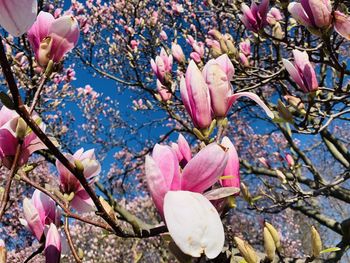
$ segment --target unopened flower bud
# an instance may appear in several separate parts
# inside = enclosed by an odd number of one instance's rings
[[[305,106],[301,100],[301,99],[291,95],[285,95],[284,98],[289,104],[290,105],[294,108],[299,111],[303,114],[304,113],[306,113],[305,108]]]
[[[258,262],[258,258],[253,248],[245,241],[237,237],[234,237],[237,247],[243,257],[247,263],[256,263]]]
[[[251,200],[251,195],[248,188],[247,187],[244,183],[241,183],[240,185],[242,194],[244,199],[248,202],[252,201]]]
[[[222,37],[222,35],[218,30],[214,29],[212,30],[211,30],[207,33],[214,38],[216,40],[220,40]]]
[[[278,179],[284,184],[287,183],[286,177],[283,172],[277,169],[275,171]]]
[[[292,155],[288,154],[286,154],[285,158],[287,162],[289,167],[293,167],[295,165],[294,158],[293,159]]]
[[[267,259],[272,262],[275,256],[276,247],[275,244],[274,240],[270,232],[267,227],[264,227],[263,233],[264,241],[264,248],[266,256]]]
[[[312,256],[316,258],[319,256],[322,249],[322,242],[320,236],[318,232],[314,226],[312,226],[311,229],[311,234],[312,252]]]
[[[265,226],[269,231],[274,241],[276,247],[278,251],[281,249],[281,244],[279,235],[278,231],[274,228],[274,226],[267,222],[265,222]]]
[[[26,122],[21,118],[19,118],[17,124],[16,131],[16,135],[18,139],[24,139],[25,135],[26,137],[27,126]]]
[[[288,109],[281,100],[278,100],[277,109],[281,117],[286,121],[291,123],[292,121],[293,123],[293,116]]]

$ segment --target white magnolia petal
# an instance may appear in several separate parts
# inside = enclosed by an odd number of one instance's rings
[[[215,189],[214,189],[204,193],[204,196],[209,200],[216,200],[230,196],[240,192],[240,189],[235,187],[223,187]]]
[[[219,215],[215,208],[206,197],[201,194],[187,191],[170,191],[165,195],[164,206],[164,216],[170,234],[177,246],[185,253],[194,257],[200,257],[201,253],[205,253],[207,257],[211,259],[217,257],[223,249],[225,239],[223,226]]]

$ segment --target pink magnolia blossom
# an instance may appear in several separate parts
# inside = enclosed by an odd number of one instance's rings
[[[160,33],[160,38],[164,41],[165,41],[169,38],[168,37],[165,31],[163,29]]]
[[[240,42],[239,47],[240,51],[246,56],[247,56],[247,57],[251,55],[251,48],[250,41],[248,38],[246,39],[245,40]]]
[[[15,111],[7,109],[4,105],[0,111],[0,158],[4,166],[10,168],[12,164],[18,146],[21,140],[22,142],[21,149],[18,164],[20,166],[24,165],[28,160],[32,153],[39,150],[46,149],[46,147],[36,135],[28,128],[24,122]],[[41,129],[45,132],[45,124],[41,123],[38,114],[34,112],[31,117],[38,122]],[[17,133],[19,129],[24,131],[21,132],[25,133],[19,136],[24,136],[23,138],[19,138]]]
[[[240,61],[244,67],[249,67],[250,65],[249,59],[246,55],[241,52],[239,52],[239,57]]]
[[[45,248],[45,253],[46,263],[58,263],[60,262],[61,252],[61,237],[57,229],[56,225],[51,223],[46,237]]]
[[[223,187],[231,187],[240,188],[239,159],[237,152],[234,146],[228,137],[225,136],[222,140],[221,145],[227,148],[228,158],[227,164],[225,168],[223,174],[223,178],[225,179],[221,179],[220,182]]]
[[[211,112],[210,98],[209,89],[200,71],[197,66],[192,59],[188,67],[186,72],[186,76],[181,78],[180,85],[180,91],[182,100],[189,115],[191,116],[194,126],[200,129],[204,129],[209,127],[212,121]]]
[[[211,59],[205,66],[202,73],[205,81],[208,86],[210,92],[210,96],[211,104],[212,111],[217,118],[225,118],[232,105],[238,98],[243,97],[247,97],[253,100],[261,106],[269,117],[273,118],[273,114],[263,102],[256,94],[249,92],[245,92],[233,93],[232,87],[230,82],[233,78],[234,74],[234,68],[230,60],[226,54],[224,54],[219,57],[215,59]]]
[[[255,4],[257,3],[253,2],[250,8],[244,3],[241,6],[241,10],[243,14],[239,16],[241,20],[247,29],[257,33],[258,32],[266,26],[267,22],[267,16],[269,4],[269,0],[261,0],[263,1],[259,4]]]
[[[289,154],[286,154],[285,159],[286,160],[289,167],[293,167],[295,164],[295,162],[293,156]]]
[[[278,22],[282,20],[283,18],[281,14],[280,10],[274,7],[268,12],[267,17],[267,21],[270,25],[274,25]]]
[[[24,219],[20,219],[21,223],[29,229],[35,236],[37,240],[41,241],[46,225],[54,224],[59,225],[60,223],[60,218],[61,214],[59,209],[57,208],[55,203],[50,197],[38,190],[35,190],[33,194],[31,199],[25,198],[23,201]]]
[[[37,0],[0,0],[0,26],[2,27],[13,36],[17,37],[23,34],[31,27],[35,20],[37,13]]]
[[[293,50],[294,64],[293,64],[288,60],[284,59],[282,60],[285,67],[292,79],[298,86],[302,91],[306,93],[314,91],[318,89],[318,83],[315,71],[312,65],[309,60],[308,54],[304,50],[304,52],[297,50]]]
[[[348,16],[347,16],[339,11],[335,11],[334,14],[334,25],[335,29],[339,35],[340,34],[343,37],[348,40],[350,40],[350,17]]]
[[[185,165],[184,169],[180,171],[179,160],[176,151],[170,147],[158,144],[154,147],[152,156],[146,156],[145,167],[147,181],[152,197],[152,198],[159,213],[163,216],[163,205],[165,194],[169,191],[176,191],[181,190],[202,193],[218,181],[220,176],[222,175],[227,163],[227,154],[219,145],[212,143],[204,148]]]
[[[168,89],[157,79],[157,89],[158,93],[160,96],[162,100],[163,101],[167,101],[171,99],[172,98],[172,94],[170,90]]]
[[[189,35],[186,40],[186,42],[190,44],[192,46],[193,52],[191,52],[190,57],[192,59],[197,63],[200,63],[202,58],[204,57],[205,47],[204,43],[199,41],[199,42],[195,40],[192,36]]]
[[[301,0],[301,3],[291,2],[288,7],[288,11],[290,12],[294,19],[295,19],[301,24],[308,28],[311,32],[316,33],[320,29],[326,29],[331,25],[332,21],[332,8],[330,0]]]
[[[94,205],[92,200],[82,186],[78,180],[62,163],[57,160],[56,163],[56,167],[59,173],[60,185],[61,191],[69,195],[74,192],[74,196],[70,204],[73,208],[82,213],[95,210]],[[90,184],[93,183],[95,177],[100,173],[101,169],[100,163],[96,159],[94,149],[84,152],[83,147],[76,152],[75,151],[74,155],[64,154],[73,165],[75,161],[80,161],[84,168],[83,172],[86,179],[88,180]]]
[[[151,59],[151,66],[154,73],[158,79],[164,85],[171,76],[171,73],[172,69],[173,59],[172,55],[167,55],[166,51],[162,48],[160,54],[160,56],[157,56],[155,60]]]
[[[178,63],[184,63],[186,59],[182,49],[180,45],[173,42],[172,44],[171,51],[172,49],[172,54],[175,59]]]
[[[41,11],[39,14],[36,21],[28,32],[28,39],[34,51],[36,59],[40,65],[40,66],[45,67],[51,59],[52,61],[57,63],[61,61],[65,54],[74,48],[78,41],[80,32],[77,20],[72,16],[66,15],[56,19],[49,13]]]

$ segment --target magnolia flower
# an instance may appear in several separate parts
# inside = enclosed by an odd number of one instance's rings
[[[262,0],[262,1],[259,5],[254,2],[252,4],[250,8],[244,3],[241,6],[241,10],[243,14],[243,15],[238,16],[243,23],[247,29],[257,33],[258,32],[267,24],[267,16],[269,4],[269,0]]]
[[[297,50],[293,50],[294,64],[289,61],[285,59],[282,59],[284,65],[286,69],[290,75],[292,79],[298,86],[302,91],[306,93],[314,91],[318,89],[318,83],[315,71],[309,60],[308,54],[304,50],[304,52]]]
[[[206,192],[205,191],[215,184],[223,173],[227,163],[228,156],[221,146],[213,143],[204,148],[185,165],[183,169],[180,169],[178,156],[176,151],[170,147],[157,144],[154,148],[152,156],[146,156],[145,167],[146,177],[152,198],[158,211],[165,220],[171,236],[176,244],[183,252],[198,258],[203,251],[209,258],[214,258],[221,252],[224,242],[224,234],[220,217],[214,206],[208,201],[225,197],[237,193],[237,188],[230,188],[228,192],[226,186],[223,192],[217,189]],[[181,147],[186,154],[188,159],[190,157],[188,150],[187,145]]]
[[[331,25],[332,21],[332,8],[330,0],[302,0],[301,3],[292,2],[288,6],[288,10],[291,14],[295,20],[296,20],[301,24],[308,28],[311,33],[319,34],[319,29],[327,29]]]
[[[25,164],[33,152],[43,149],[46,149],[46,147],[36,135],[27,126],[23,120],[19,116],[16,112],[7,108],[3,106],[0,111],[0,160],[2,161],[3,165],[10,169],[18,146],[21,141],[22,141],[19,160],[17,165],[21,166]],[[45,131],[45,126],[40,120],[38,114],[34,112],[31,117],[38,123],[41,130]]]
[[[163,215],[163,203],[165,194],[171,190],[185,190],[195,192],[202,193],[218,181],[223,172],[227,162],[227,154],[219,145],[212,143],[204,148],[194,157],[188,162],[182,171],[180,171],[179,161],[176,152],[170,147],[157,144],[156,145],[153,150],[152,156],[147,156],[145,164],[147,182],[154,202],[160,214]]]
[[[334,25],[335,29],[339,35],[340,34],[343,37],[348,40],[350,40],[350,17],[348,16],[347,16],[339,11],[335,11],[334,14],[334,18],[335,20]]]
[[[180,83],[180,91],[182,100],[187,111],[190,116],[191,116],[194,126],[201,129],[204,129],[209,127],[212,121],[211,113],[210,98],[209,89],[200,71],[197,66],[192,59],[187,69],[185,77],[182,77]]]
[[[74,194],[73,198],[70,204],[73,208],[82,213],[94,210],[94,204],[92,200],[82,186],[78,180],[62,163],[57,160],[56,163],[56,167],[59,173],[60,185],[61,191],[69,195]],[[84,169],[83,172],[85,177],[91,185],[93,182],[95,177],[100,173],[101,169],[100,163],[96,159],[95,154],[93,149],[85,152],[83,148],[81,148],[73,155],[65,154],[66,158],[74,165],[77,161],[81,163]]]
[[[155,60],[151,59],[151,66],[154,73],[158,79],[162,84],[166,84],[169,80],[171,77],[171,73],[172,69],[173,59],[172,55],[167,55],[166,51],[162,48],[160,54],[160,56],[157,56]]]
[[[180,45],[173,42],[172,44],[171,51],[172,49],[172,54],[175,59],[178,63],[184,63],[186,59],[185,60],[185,56],[182,49]]]
[[[202,58],[204,57],[204,51],[205,53],[204,47],[205,47],[204,43],[199,41],[199,42],[195,40],[192,36],[189,35],[186,40],[186,42],[190,44],[192,46],[193,52],[191,52],[190,57],[192,59],[197,63],[200,63]]]
[[[45,67],[50,60],[57,63],[61,61],[65,54],[75,47],[78,41],[80,32],[79,31],[79,25],[76,19],[72,16],[66,15],[56,19],[49,13],[41,11],[38,16],[35,22],[28,32],[28,37],[30,44],[34,51],[36,59],[40,66]]]
[[[13,36],[17,37],[23,34],[31,27],[35,20],[37,13],[37,0],[0,0],[0,26],[2,27]]]
[[[42,241],[41,240],[44,234],[45,226],[52,224],[60,225],[60,218],[61,214],[54,201],[50,197],[38,190],[35,190],[33,194],[31,199],[25,198],[23,201],[24,219],[20,219],[20,222],[30,230],[34,234],[38,241]]]
[[[268,12],[267,17],[267,22],[271,25],[273,26],[274,25],[278,22],[283,19],[279,9],[278,9],[274,7]]]
[[[167,101],[171,99],[172,95],[171,91],[168,89],[157,79],[157,89],[158,93],[160,96],[162,100],[163,101]]]
[[[248,38],[246,39],[245,40],[240,42],[239,46],[240,52],[242,52],[246,57],[247,55],[247,57],[251,55],[251,48],[250,41]]]
[[[46,263],[58,263],[60,262],[61,252],[61,237],[55,225],[51,223],[46,237],[45,248],[45,253]]]
[[[240,92],[234,94],[230,82],[233,78],[234,74],[234,68],[230,60],[226,54],[225,54],[215,59],[211,59],[205,66],[202,73],[204,79],[209,89],[210,93],[210,98],[212,111],[217,118],[225,118],[232,105],[237,99],[244,96],[249,98],[253,100],[261,106],[269,117],[273,118],[275,116],[273,114],[263,102],[256,94],[249,92]]]

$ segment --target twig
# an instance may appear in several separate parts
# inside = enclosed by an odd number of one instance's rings
[[[77,263],[81,263],[82,262],[78,254],[77,253],[72,240],[70,233],[69,226],[68,217],[66,217],[65,220],[64,226],[64,230],[66,235],[69,246],[74,258]]]

